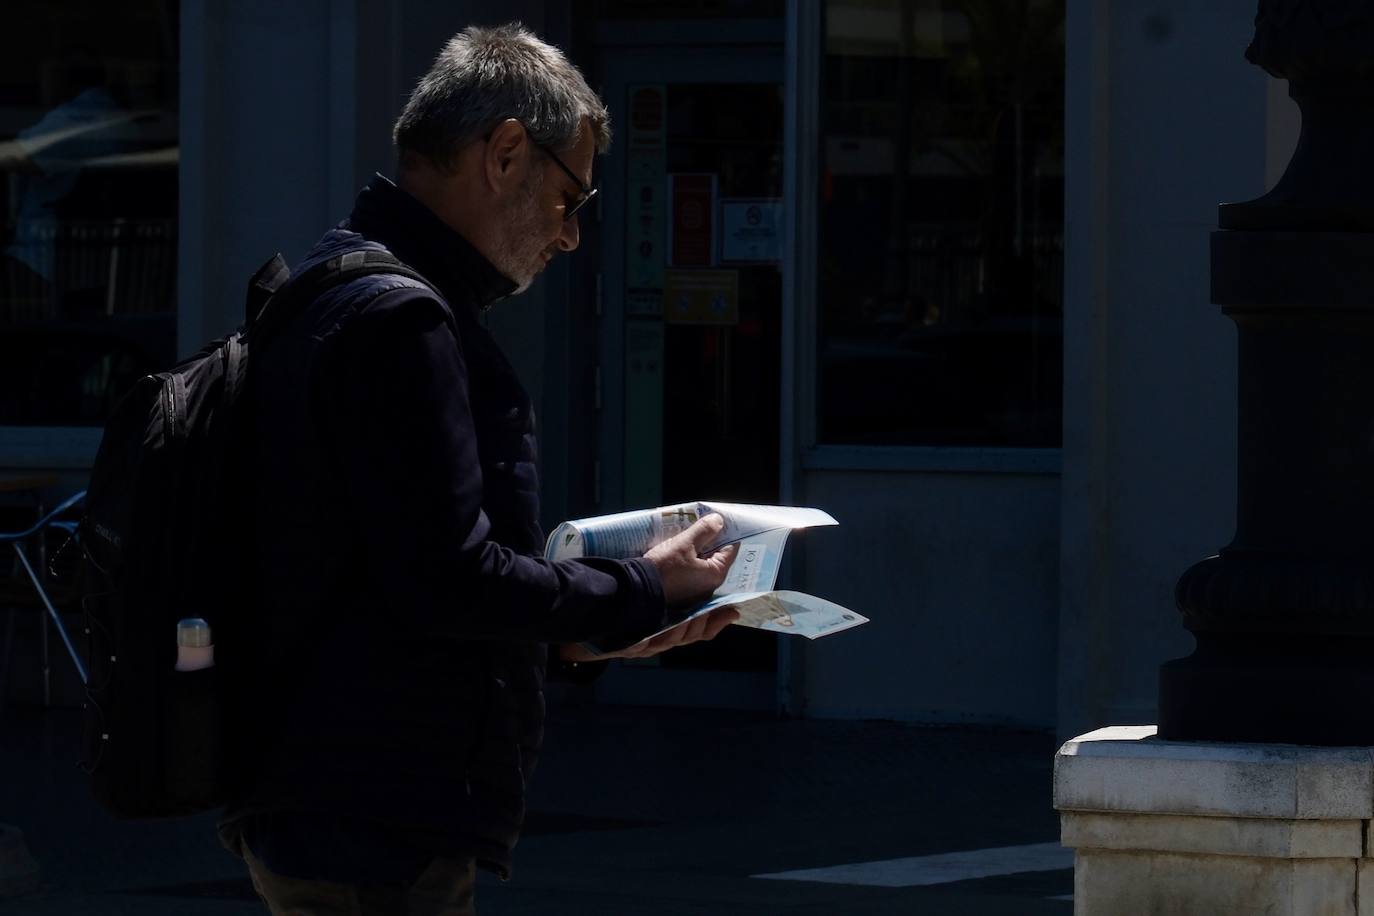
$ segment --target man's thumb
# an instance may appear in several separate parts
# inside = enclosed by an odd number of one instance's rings
[[[700,519],[690,527],[686,533],[690,535],[694,547],[699,555],[704,552],[716,542],[724,527],[724,518],[717,513],[712,513]]]

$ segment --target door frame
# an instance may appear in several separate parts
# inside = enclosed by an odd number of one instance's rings
[[[597,301],[599,351],[595,373],[598,379],[599,431],[595,441],[594,486],[598,513],[636,507],[624,506],[626,391],[625,305],[627,172],[626,112],[629,86],[660,83],[776,83],[784,89],[784,109],[790,104],[785,54],[782,44],[751,42],[662,46],[603,44],[598,48],[598,92],[611,109],[612,125],[620,134],[601,164]],[[776,673],[671,669],[629,664],[614,665],[596,684],[597,697],[604,702],[770,710],[790,708],[795,664],[787,639],[779,639]],[[780,358],[785,374],[794,362],[795,323],[788,315],[788,247],[784,247]],[[795,451],[784,433],[780,468],[780,499],[789,500],[796,471]],[[780,380],[780,426],[788,431],[793,388],[785,377]],[[784,162],[792,161],[788,114],[785,110],[782,142]],[[785,213],[795,183],[785,172],[783,193]],[[693,39],[706,38],[707,30],[696,30]]]
[[[603,166],[599,293],[600,334],[599,365],[601,417],[597,448],[599,512],[638,508],[624,505],[625,451],[625,221],[626,195],[627,143],[613,143]],[[781,48],[739,47],[677,47],[668,55],[658,48],[602,48],[600,93],[612,111],[612,122],[624,135],[626,96],[629,86],[656,83],[784,83],[784,58]],[[784,335],[781,345],[785,352],[790,346]]]

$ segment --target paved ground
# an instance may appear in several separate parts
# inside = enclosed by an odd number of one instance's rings
[[[1054,848],[1058,825],[1050,804],[1053,739],[1043,735],[913,727],[881,722],[790,721],[733,712],[577,706],[553,710],[547,752],[536,778],[530,827],[517,852],[516,875],[510,883],[484,879],[477,898],[481,916],[772,916],[875,916],[879,914],[969,914],[973,916],[1068,916],[1073,877],[1062,851]],[[210,817],[141,825],[114,821],[93,804],[75,767],[76,713],[10,705],[0,719],[0,821],[20,826],[43,871],[38,893],[0,903],[0,912],[17,916],[117,916],[121,914],[208,916],[263,913],[238,863],[215,844]],[[858,863],[884,863],[794,876],[785,873]]]

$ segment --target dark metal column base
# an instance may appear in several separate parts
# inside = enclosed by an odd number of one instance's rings
[[[1251,639],[1243,646],[1203,651],[1161,665],[1159,687],[1159,737],[1169,740],[1286,743],[1325,746],[1374,746],[1374,668],[1370,664],[1374,647],[1367,639],[1305,641],[1286,649],[1283,637],[1258,645]]]

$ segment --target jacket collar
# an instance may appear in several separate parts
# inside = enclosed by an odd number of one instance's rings
[[[505,277],[462,236],[421,203],[382,175],[376,174],[358,196],[352,214],[343,226],[385,245],[397,257],[433,282],[452,306],[462,301],[485,311],[497,300],[511,295],[518,285]]]

